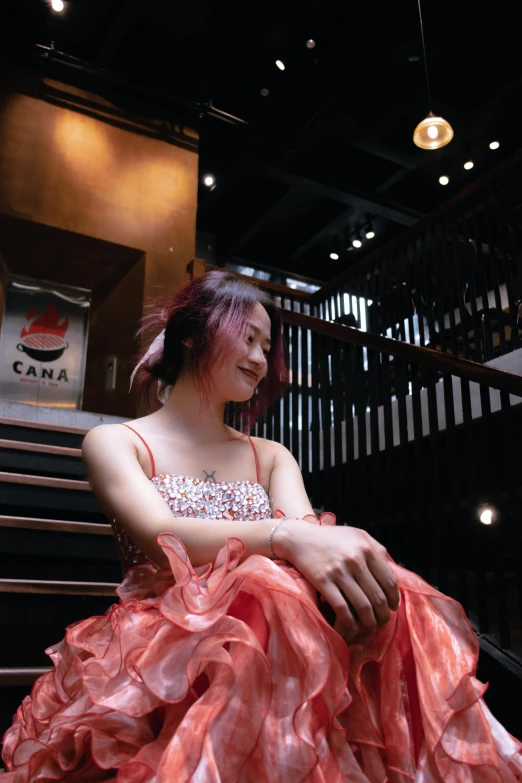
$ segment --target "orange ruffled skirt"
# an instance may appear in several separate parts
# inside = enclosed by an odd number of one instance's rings
[[[163,533],[158,540],[169,560],[169,569],[150,563],[131,569],[118,589],[119,601],[102,616],[95,616],[69,627],[64,640],[48,650],[55,669],[41,677],[18,711],[4,739],[5,783],[117,781],[123,783],[362,783],[512,783],[522,780],[522,745],[499,724],[481,699],[486,688],[475,677],[478,643],[459,604],[435,590],[416,575],[392,564],[401,588],[401,605],[386,625],[347,646],[318,611],[315,592],[292,566],[253,555],[240,564],[244,544],[238,539],[228,539],[212,567],[194,569],[179,538]]]

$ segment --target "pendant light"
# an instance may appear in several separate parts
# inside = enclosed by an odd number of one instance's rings
[[[414,131],[413,140],[416,145],[422,149],[429,150],[438,149],[448,144],[452,139],[454,135],[453,129],[447,120],[439,116],[434,115],[431,109],[431,96],[428,71],[421,6],[420,0],[418,0],[418,6],[425,71],[426,83],[428,98],[429,113],[417,126]]]

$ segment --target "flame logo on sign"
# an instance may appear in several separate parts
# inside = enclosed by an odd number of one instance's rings
[[[55,305],[51,302],[49,302],[44,312],[40,315],[40,308],[36,308],[30,311],[26,315],[27,322],[30,322],[28,330],[24,326],[20,334],[21,338],[25,337],[31,334],[46,334],[55,335],[63,339],[69,326],[69,318],[66,317],[60,324],[60,315]]]

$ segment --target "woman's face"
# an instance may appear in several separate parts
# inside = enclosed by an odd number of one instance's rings
[[[267,311],[259,302],[254,309],[251,316],[245,326],[245,332],[244,339],[227,352],[226,356],[217,355],[212,377],[216,395],[225,401],[244,402],[251,398],[257,386],[267,373],[267,358],[270,348],[271,323]]]

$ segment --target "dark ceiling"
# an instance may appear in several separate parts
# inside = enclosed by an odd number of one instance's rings
[[[1,10],[3,57],[42,70],[42,60],[29,57],[35,43],[75,57],[57,75],[67,82],[86,86],[136,116],[190,124],[200,132],[200,173],[217,177],[214,190],[200,185],[198,222],[199,252],[245,265],[260,265],[323,281],[331,278],[385,240],[397,234],[520,145],[518,120],[522,75],[519,40],[522,18],[522,4],[507,0],[480,5],[470,0],[423,0],[423,9],[434,112],[444,115],[455,128],[455,139],[445,149],[429,153],[413,146],[412,131],[428,110],[416,0],[362,2],[262,0],[192,0],[182,3],[171,0],[66,0],[63,13],[53,13],[48,0],[11,0]],[[350,245],[355,232],[371,220],[376,236],[357,250]],[[444,188],[437,181],[443,172],[451,182]],[[464,172],[463,164],[470,157],[476,166]],[[488,146],[493,138],[501,142],[495,153]],[[283,73],[274,64],[279,57],[287,67]],[[309,39],[315,40],[315,48],[305,46]],[[340,260],[328,258],[335,249]]]

